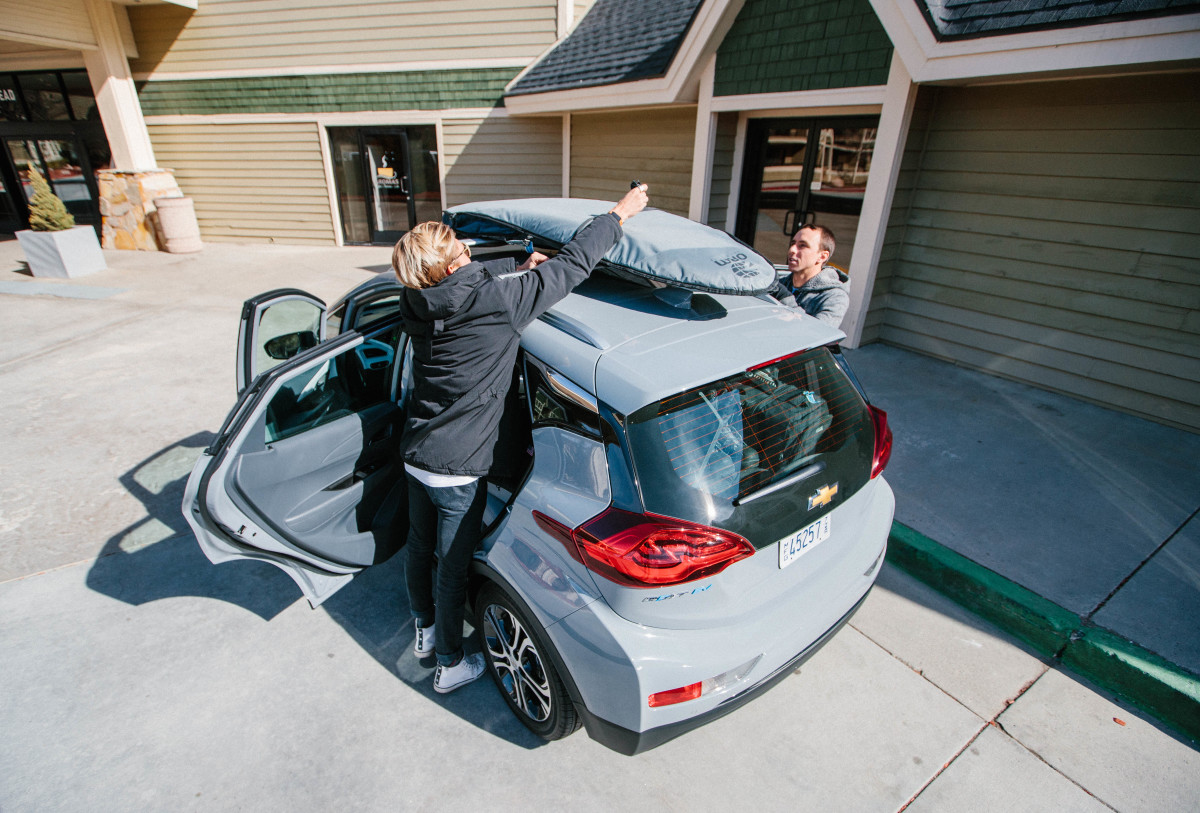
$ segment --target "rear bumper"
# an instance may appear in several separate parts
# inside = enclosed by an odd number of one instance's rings
[[[617,752],[631,756],[650,750],[688,732],[726,715],[763,694],[789,676],[844,627],[870,594],[870,586],[852,608],[809,646],[756,684],[708,711],[687,719],[639,732],[625,728],[599,717],[590,711],[581,703],[577,703],[577,709],[591,738]]]
[[[737,708],[789,674],[842,626],[873,585],[883,560],[894,507],[893,494],[881,477],[845,503],[838,533],[785,572],[788,580],[779,586],[777,548],[736,564],[746,572],[733,574],[745,582],[737,587],[747,599],[742,615],[702,626],[633,624],[604,601],[594,601],[548,626],[546,630],[572,681],[571,695],[594,738],[627,755],[645,750]],[[715,585],[683,598],[670,612],[685,622],[714,615],[702,604],[727,586]],[[722,681],[693,699],[669,705],[650,706],[649,696],[716,677]],[[759,590],[759,585],[770,585],[771,591]]]

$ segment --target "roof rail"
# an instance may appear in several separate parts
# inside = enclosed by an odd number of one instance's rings
[[[586,324],[552,309],[541,314],[538,319],[563,332],[599,350],[606,351],[612,346]]]

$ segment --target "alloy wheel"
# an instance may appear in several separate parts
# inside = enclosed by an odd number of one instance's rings
[[[483,638],[500,684],[516,708],[532,721],[540,723],[548,719],[552,711],[552,691],[542,658],[532,637],[517,617],[506,607],[493,603],[486,606],[483,616]]]

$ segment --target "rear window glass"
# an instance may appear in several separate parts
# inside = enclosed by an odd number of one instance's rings
[[[710,522],[732,515],[734,501],[752,496],[819,460],[825,463],[824,469],[841,479],[845,497],[868,479],[873,443],[873,429],[866,403],[826,348],[817,347],[678,394],[646,407],[629,416],[630,445],[646,508],[653,512]]]

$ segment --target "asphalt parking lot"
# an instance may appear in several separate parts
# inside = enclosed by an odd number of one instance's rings
[[[1038,658],[1006,635],[890,566],[854,621],[796,675],[730,716],[636,758],[621,757],[579,734],[545,745],[524,731],[487,680],[445,697],[432,692],[431,673],[412,656],[401,557],[370,570],[314,612],[288,578],[267,564],[239,563],[213,567],[202,557],[178,509],[183,480],[233,402],[237,316],[243,299],[271,287],[300,287],[331,300],[351,285],[387,268],[389,249],[210,245],[198,256],[105,252],[111,269],[76,281],[41,282],[24,275],[15,241],[0,241],[0,423],[5,451],[0,464],[0,811],[31,811],[321,808],[440,810],[453,807],[704,810],[740,808],[829,811],[1190,810],[1200,798],[1200,753],[1143,715]]]

